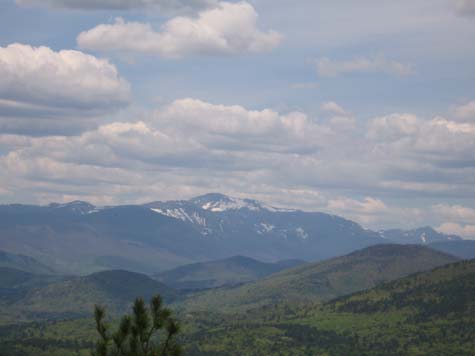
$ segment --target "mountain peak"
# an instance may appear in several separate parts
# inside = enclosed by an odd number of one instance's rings
[[[54,209],[66,209],[71,211],[82,215],[87,214],[95,210],[96,208],[95,206],[87,202],[83,201],[76,200],[68,203],[62,203],[64,204],[56,203],[52,203],[47,207]]]
[[[202,209],[214,212],[222,212],[232,210],[248,209],[253,211],[257,211],[263,209],[263,205],[254,200],[237,198],[231,197],[218,193],[210,193],[208,194],[191,199],[194,204],[199,205]]]

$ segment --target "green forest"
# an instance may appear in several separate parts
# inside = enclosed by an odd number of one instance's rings
[[[241,310],[235,305],[228,310],[208,308],[207,301],[202,311],[197,308],[194,295],[181,295],[171,302],[170,306],[181,326],[176,342],[183,347],[184,355],[384,355],[474,355],[475,344],[475,260],[452,263],[430,270],[379,284],[373,288],[328,300],[304,301],[280,300],[250,309],[245,301]],[[90,355],[96,346],[98,338],[92,308],[89,316],[81,315],[82,305],[76,315],[59,313],[55,319],[30,321],[26,320],[13,324],[5,319],[0,329],[1,355]],[[121,323],[117,307],[107,320],[111,327],[118,328]],[[53,313],[56,301],[51,299],[48,313]],[[206,300],[206,292],[200,292],[198,300]],[[210,290],[208,298],[214,298],[216,291]],[[44,318],[39,311],[33,316],[38,319]],[[78,301],[86,297],[78,294]],[[10,314],[2,308],[2,314]]]

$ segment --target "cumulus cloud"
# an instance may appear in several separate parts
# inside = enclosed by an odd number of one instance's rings
[[[336,130],[350,130],[356,128],[356,121],[354,117],[347,111],[341,106],[334,102],[326,102],[321,105],[321,110],[327,113],[335,115],[329,119],[329,123],[332,128]]]
[[[48,6],[54,8],[89,10],[119,10],[142,9],[153,9],[155,8],[161,11],[187,11],[205,8],[216,5],[218,0],[16,0],[16,4],[24,6]]]
[[[340,197],[336,198],[328,198],[325,210],[335,214],[347,217],[361,224],[365,227],[370,227],[374,229],[384,229],[396,227],[414,227],[423,224],[427,224],[427,221],[431,221],[428,216],[424,214],[424,210],[419,208],[401,207],[388,204],[380,199],[372,197],[366,197],[361,200],[345,197]]]
[[[326,102],[321,105],[321,109],[325,111],[340,115],[347,115],[347,114],[346,110],[336,103],[334,102]]]
[[[475,122],[475,101],[471,101],[463,105],[459,106],[455,109],[455,114],[458,119]]]
[[[475,240],[475,225],[463,225],[455,223],[444,223],[438,227],[437,228],[438,231],[442,233],[448,234],[452,234],[460,236],[469,239]]]
[[[251,196],[266,198],[273,196],[280,198],[291,191],[301,195],[305,192],[308,201],[317,193],[310,188],[289,188],[288,180],[305,178],[296,172],[295,177],[286,177],[288,164],[295,164],[295,170],[304,171],[304,167],[313,163],[305,159],[316,153],[323,142],[332,141],[328,136],[333,135],[332,131],[317,124],[300,112],[282,114],[270,109],[250,110],[240,106],[217,105],[194,99],[182,99],[168,104],[142,120],[106,124],[74,137],[27,137],[15,135],[0,135],[0,148],[4,153],[0,158],[0,181],[5,180],[20,200],[23,194],[30,195],[43,202],[48,199],[70,197],[89,197],[97,195],[102,201],[145,201],[154,195],[163,197],[164,191],[174,191],[168,198],[175,198],[185,191],[189,196],[215,190],[242,195],[252,190]]]
[[[372,140],[380,142],[379,147],[405,158],[418,158],[423,160],[426,164],[430,162],[440,167],[457,166],[468,168],[475,168],[475,155],[474,146],[475,124],[459,122],[441,117],[425,120],[411,114],[393,114],[388,116],[377,118],[370,121],[367,135]]]
[[[367,134],[369,138],[385,142],[391,142],[409,136],[416,135],[419,131],[421,123],[417,116],[410,114],[392,114],[390,115],[373,119],[370,123]]]
[[[276,205],[326,211],[351,218],[370,228],[428,225],[439,226],[443,224],[473,225],[474,206],[440,204],[441,199],[475,197],[475,161],[473,157],[475,132],[470,124],[438,117],[425,119],[409,114],[394,114],[373,119],[367,126],[358,127],[356,131],[336,130],[333,121],[318,120],[300,112],[283,113],[272,109],[253,110],[239,105],[221,105],[187,97],[163,105],[153,112],[127,121],[107,123],[73,137],[28,137],[10,134],[0,134],[0,180],[18,200],[24,194],[42,201],[75,197],[104,202],[133,202],[190,196],[216,190],[226,193],[257,198]],[[420,206],[406,207],[394,204],[394,199],[424,197]],[[331,115],[344,109],[338,105],[325,105]],[[361,134],[366,127],[367,135]]]
[[[432,212],[445,220],[449,220],[453,222],[464,223],[471,223],[475,222],[475,209],[463,206],[457,205],[437,204],[432,207]]]
[[[265,168],[264,161],[273,166],[279,158],[315,151],[318,147],[313,140],[317,137],[322,137],[327,133],[302,113],[291,113],[283,115],[271,110],[251,111],[239,106],[216,105],[193,99],[182,99],[174,102],[153,114],[148,121],[117,122],[104,125],[75,137],[54,137],[21,139],[17,136],[11,135],[0,136],[0,146],[10,147],[10,152],[0,159],[5,172],[17,172],[18,176],[43,174],[49,168],[53,169],[73,164],[111,169],[132,169],[139,166],[145,173],[158,169],[193,169],[204,167],[215,172],[227,172]],[[41,179],[49,179],[55,175],[45,173]],[[64,179],[67,179],[67,168],[58,170],[65,173]],[[108,175],[98,175],[101,180]],[[74,177],[86,176],[78,174]],[[41,167],[48,167],[44,171]]]
[[[257,150],[287,152],[311,152],[318,149],[318,144],[315,139],[320,138],[329,132],[311,121],[308,116],[300,112],[292,112],[284,115],[270,109],[258,111],[249,110],[239,105],[229,106],[212,104],[196,99],[182,99],[173,102],[162,110],[157,112],[153,120],[153,124],[160,129],[171,134],[180,134],[190,137],[194,137],[202,143],[219,148],[246,150]]]
[[[35,126],[40,126],[47,131],[48,127],[57,130],[80,127],[89,119],[118,109],[127,105],[130,100],[130,88],[128,83],[120,77],[116,67],[106,60],[97,58],[78,51],[64,50],[57,52],[47,47],[33,47],[21,44],[12,44],[6,47],[0,47],[0,106],[0,127],[4,132],[29,130],[34,131]]]
[[[328,203],[328,208],[335,211],[346,212],[352,212],[356,211],[360,213],[373,214],[379,214],[387,210],[387,207],[383,201],[369,197],[366,197],[364,200],[360,201],[354,199],[346,198],[341,198],[330,200]]]
[[[327,58],[322,58],[317,61],[316,66],[317,72],[320,76],[327,77],[333,77],[346,74],[357,73],[384,73],[401,76],[404,76],[412,74],[414,70],[411,65],[388,59],[382,56],[377,56],[368,58],[364,57],[355,58],[350,60],[338,61]]]
[[[170,58],[182,57],[188,55],[235,55],[249,52],[254,53],[270,51],[278,45],[282,38],[280,34],[274,31],[262,32],[257,27],[258,14],[252,6],[246,2],[233,3],[221,2],[217,7],[200,12],[197,17],[176,17],[163,24],[160,31],[154,30],[150,24],[137,22],[126,22],[120,17],[112,24],[102,24],[88,31],[83,32],[78,36],[77,41],[80,47],[92,50],[105,51],[132,52],[154,54]]]

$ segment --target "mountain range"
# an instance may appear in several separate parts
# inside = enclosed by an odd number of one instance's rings
[[[67,204],[52,204],[45,206],[19,205],[0,205],[0,250],[32,257],[52,270],[65,274],[86,274],[109,269],[122,269],[151,274],[187,264],[227,258],[240,255],[268,262],[292,259],[316,261],[343,255],[368,246],[390,242],[426,244],[437,241],[459,241],[461,237],[441,234],[430,228],[408,230],[371,231],[352,221],[336,216],[323,213],[275,208],[253,200],[233,198],[220,194],[209,194],[192,199],[180,201],[158,202],[140,205],[97,207],[85,202],[78,201]]]

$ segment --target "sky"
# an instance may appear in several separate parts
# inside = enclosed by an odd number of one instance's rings
[[[430,225],[440,231],[475,240],[475,0],[340,0],[273,0],[224,1],[214,0],[0,0],[0,203],[42,204],[83,200],[98,205],[133,204],[161,200],[185,199],[211,192],[256,199],[275,206],[327,212],[350,218],[371,229],[408,228]]]

